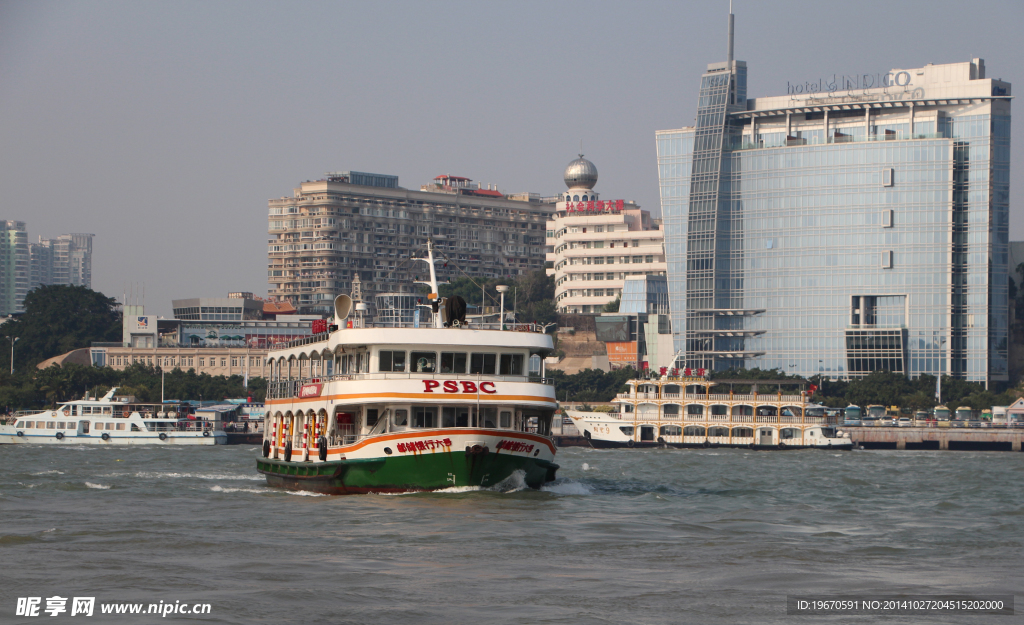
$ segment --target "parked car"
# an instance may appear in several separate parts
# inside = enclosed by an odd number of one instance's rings
[[[913,423],[912,419],[908,417],[900,417],[897,423],[898,427],[912,427]]]
[[[852,427],[861,426],[862,422],[860,418],[846,417],[843,422],[843,426]]]

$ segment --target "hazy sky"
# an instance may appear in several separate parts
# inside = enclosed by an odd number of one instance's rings
[[[267,199],[290,195],[298,182],[346,169],[399,175],[401,186],[415,188],[442,173],[466,176],[508,192],[531,191],[549,195],[564,189],[561,173],[583,142],[585,154],[598,166],[602,196],[632,200],[659,213],[654,131],[693,124],[700,76],[708,62],[725,61],[727,0],[688,2],[194,2],[90,2],[0,1],[0,218],[27,221],[31,240],[71,232],[95,233],[93,287],[118,298],[128,285],[144,286],[147,312],[169,315],[172,298],[221,297],[236,289],[266,295]],[[736,57],[749,63],[749,97],[785,94],[786,84],[826,75],[868,73],[985,58],[988,73],[1024,90],[1024,47],[1020,43],[1024,0],[867,0],[736,0]],[[1024,157],[1024,120],[1012,126],[1011,239],[1024,239],[1024,187],[1018,177]]]

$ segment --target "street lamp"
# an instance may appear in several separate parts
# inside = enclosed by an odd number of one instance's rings
[[[509,285],[497,285],[496,289],[500,294],[500,329],[503,330],[505,329],[504,324],[504,300],[505,294],[509,289]]]
[[[13,337],[9,336],[7,337],[11,342],[11,363],[10,372],[12,376],[14,372],[14,345],[21,337]]]

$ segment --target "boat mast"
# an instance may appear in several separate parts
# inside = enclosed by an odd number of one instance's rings
[[[415,281],[415,283],[428,285],[430,289],[429,300],[434,301],[439,299],[439,291],[436,276],[436,272],[434,264],[433,247],[433,243],[432,238],[428,238],[428,245],[427,250],[428,254],[427,258],[422,258],[414,259],[428,263],[430,278],[429,282]],[[438,307],[438,312],[433,315],[433,326],[439,328],[443,327],[443,321],[440,307]]]

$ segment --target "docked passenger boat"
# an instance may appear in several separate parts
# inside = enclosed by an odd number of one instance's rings
[[[84,444],[97,445],[206,445],[225,444],[227,440],[225,433],[217,430],[214,422],[198,419],[189,405],[184,403],[143,404],[136,402],[133,396],[117,396],[117,388],[113,388],[100,399],[86,397],[65,403],[52,410],[16,415],[5,425],[0,425],[0,443],[68,445]]]
[[[262,452],[256,467],[272,486],[334,494],[428,491],[461,486],[492,486],[510,478],[535,488],[556,478],[555,445],[549,428],[556,406],[554,389],[544,378],[539,363],[553,348],[551,337],[531,326],[485,327],[465,323],[465,305],[461,298],[439,299],[431,249],[427,249],[431,291],[426,323],[394,321],[383,327],[348,318],[354,304],[347,294],[336,297],[334,319],[328,330],[272,350],[267,357],[270,370]]]
[[[628,380],[629,391],[618,395],[614,401],[617,410],[610,413],[567,411],[568,415],[582,435],[596,448],[641,447],[746,447],[766,449],[818,448],[851,449],[853,445],[848,433],[837,428],[839,417],[826,415],[825,408],[807,401],[807,395],[757,394],[710,393],[716,382],[704,378],[663,376],[660,380]]]

